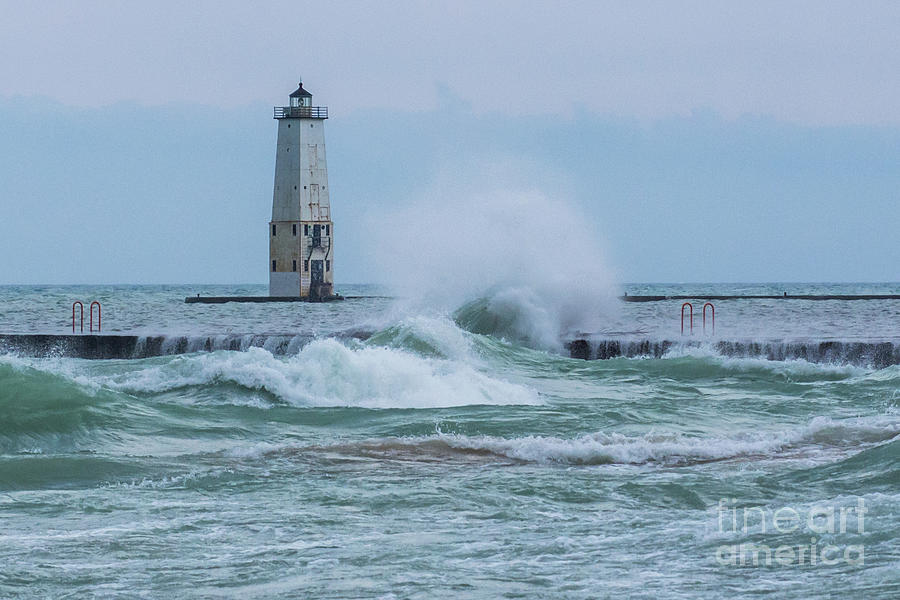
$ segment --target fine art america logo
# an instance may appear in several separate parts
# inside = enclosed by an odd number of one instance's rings
[[[864,534],[866,507],[863,499],[858,497],[856,506],[817,505],[805,510],[798,510],[789,506],[773,509],[758,507],[738,507],[735,500],[720,499],[717,510],[718,533],[723,535],[736,534],[771,540],[790,536],[793,543],[763,543],[749,542],[719,545],[716,551],[716,562],[723,566],[833,566],[841,563],[852,566],[864,565],[864,546],[860,544],[840,544],[840,534]]]

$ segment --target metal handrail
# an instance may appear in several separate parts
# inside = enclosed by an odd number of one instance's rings
[[[75,301],[72,306],[72,330],[75,334],[75,309],[76,305],[80,305],[80,330],[83,334],[83,303],[80,301]]]
[[[328,107],[288,107],[274,107],[274,119],[293,118],[303,118],[324,119],[328,118]]]
[[[712,334],[715,335],[715,309],[714,305],[710,302],[706,302],[703,307],[702,311],[703,325],[703,333],[706,334],[706,310],[708,306],[711,310],[711,316]]]
[[[690,307],[690,332],[692,335],[693,329],[693,307],[690,302],[686,302],[682,304],[681,311],[681,334],[684,335],[684,311],[685,307]]]
[[[98,310],[98,327],[97,331],[100,332],[101,330],[101,304],[97,301],[93,301],[90,306],[89,321],[89,331],[93,333],[93,310],[95,304]]]

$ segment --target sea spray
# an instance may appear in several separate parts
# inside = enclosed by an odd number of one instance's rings
[[[615,309],[616,287],[596,232],[575,206],[563,198],[512,182],[523,180],[502,164],[479,174],[467,173],[467,184],[459,184],[457,178],[444,177],[434,184],[431,191],[408,205],[393,209],[392,221],[402,228],[402,236],[393,227],[371,226],[379,272],[405,299],[405,311],[419,314],[423,307],[437,308],[446,314],[468,301],[487,298],[486,308],[511,324],[505,331],[518,341],[544,348],[560,349],[562,335],[573,330],[596,330]]]

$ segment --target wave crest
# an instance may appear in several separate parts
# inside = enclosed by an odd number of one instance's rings
[[[677,433],[649,433],[637,436],[630,436],[617,433],[597,432],[572,438],[545,436],[529,436],[510,438],[486,435],[468,435],[443,433],[427,436],[385,438],[356,443],[302,449],[292,446],[258,448],[241,455],[245,457],[266,457],[287,454],[306,454],[311,451],[376,458],[430,462],[446,460],[507,461],[527,463],[575,465],[601,465],[605,464],[682,466],[732,459],[772,459],[783,453],[803,455],[809,448],[870,446],[894,439],[900,434],[900,424],[894,419],[863,419],[839,421],[818,417],[807,424],[791,430],[717,438],[685,436]]]
[[[425,358],[400,350],[384,347],[368,347],[350,348],[332,338],[312,342],[295,356],[285,359],[277,358],[262,348],[252,348],[245,352],[218,352],[213,354],[180,357],[166,364],[106,378],[104,386],[128,392],[155,393],[183,387],[227,383],[255,390],[264,390],[290,405],[323,407],[332,406],[374,408],[438,408],[469,405],[524,405],[541,403],[537,393],[526,387],[491,377],[462,362],[435,358]]]

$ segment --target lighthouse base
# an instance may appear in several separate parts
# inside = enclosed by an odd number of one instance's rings
[[[294,296],[311,301],[321,301],[334,296],[334,287],[332,282],[323,279],[322,264],[326,261],[318,260],[311,261],[314,270],[312,281],[307,277],[301,278],[300,272],[271,272],[269,282],[269,296],[274,297],[290,297]],[[318,273],[314,272],[318,266]]]

